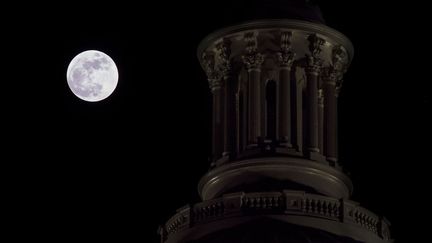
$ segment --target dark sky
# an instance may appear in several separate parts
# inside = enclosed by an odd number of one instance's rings
[[[73,1],[68,4],[44,5],[40,3],[7,8],[13,15],[5,17],[3,32],[4,88],[2,96],[5,155],[2,160],[7,166],[6,187],[11,193],[13,226],[25,226],[25,235],[18,231],[16,238],[29,237],[50,242],[94,241],[117,242],[159,242],[155,230],[179,207],[199,200],[196,189],[198,180],[208,169],[210,97],[205,76],[196,59],[196,47],[203,37],[217,28],[239,21],[251,14],[251,9],[258,9],[256,1],[237,1],[234,5],[224,1],[202,1],[198,4],[161,2],[156,4],[120,2],[116,3]],[[372,211],[385,216],[393,223],[393,233],[399,242],[413,242],[423,229],[419,220],[431,216],[427,204],[430,133],[430,116],[431,107],[429,61],[430,52],[425,24],[428,18],[423,7],[406,3],[377,5],[362,1],[322,1],[321,7],[328,25],[347,35],[354,43],[355,53],[352,65],[348,71],[340,97],[340,156],[354,183],[354,199]],[[88,103],[77,98],[69,91],[65,76],[68,63],[78,52],[95,49],[105,52],[115,60],[120,74],[119,84],[113,95],[102,102]]]

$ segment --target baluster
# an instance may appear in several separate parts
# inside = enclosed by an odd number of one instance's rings
[[[315,198],[314,200],[313,198],[311,202],[312,213],[317,213],[316,202]]]
[[[323,214],[326,216],[328,216],[328,205],[326,201],[324,201],[322,206],[323,210]]]
[[[312,207],[311,202],[311,200],[309,199],[306,200],[307,206],[307,212],[311,212]]]
[[[317,201],[317,212],[318,214],[322,214],[321,201]]]

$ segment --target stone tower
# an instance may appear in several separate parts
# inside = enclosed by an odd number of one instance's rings
[[[364,242],[376,243],[391,242],[388,222],[349,199],[353,188],[351,181],[343,172],[338,162],[337,121],[337,101],[343,78],[353,57],[354,51],[351,42],[341,33],[324,25],[321,15],[316,6],[308,1],[292,1],[282,12],[285,18],[250,21],[219,30],[206,37],[198,47],[198,58],[206,74],[213,97],[213,148],[211,169],[200,180],[198,189],[203,202],[181,208],[160,230],[162,243],[189,242]]]

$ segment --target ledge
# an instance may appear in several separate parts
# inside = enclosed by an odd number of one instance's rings
[[[202,177],[198,185],[198,190],[200,195],[203,200],[210,200],[233,191],[245,191],[242,189],[238,190],[238,187],[247,184],[255,184],[259,185],[263,180],[272,180],[276,183],[284,184],[289,182],[299,184],[309,188],[313,188],[315,192],[336,198],[349,198],[352,192],[353,188],[351,180],[339,170],[325,164],[301,158],[285,157],[264,157],[259,158],[237,161],[221,165],[211,170]],[[255,189],[257,192],[261,189]],[[288,185],[284,188],[289,188]]]
[[[194,205],[181,208],[164,226],[159,229],[163,242],[177,242],[192,236],[198,238],[221,229],[248,222],[257,218],[269,217],[280,221],[328,231],[341,236],[351,237],[356,240],[367,242],[391,242],[389,231],[390,224],[383,218],[378,216],[366,209],[359,206],[357,202],[311,194],[300,191],[283,191],[281,192],[243,193],[226,194],[217,199],[202,202]]]

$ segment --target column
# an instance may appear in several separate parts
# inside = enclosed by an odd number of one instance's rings
[[[295,147],[298,152],[302,152],[303,150],[303,115],[303,80],[300,79],[298,80],[295,79],[295,74],[293,71],[291,74],[291,80],[295,80],[296,81],[292,82],[293,86],[293,90],[292,94],[294,94],[294,99],[293,97],[294,105],[294,107],[293,105],[295,117],[291,120],[294,121],[294,128],[295,134],[293,134],[294,140],[293,140]],[[295,69],[292,70],[296,70],[297,66]]]
[[[213,140],[212,147],[212,160],[215,161],[219,159],[222,155],[223,149],[223,141],[222,136],[223,126],[223,117],[222,108],[223,108],[221,87],[222,87],[221,77],[215,68],[215,57],[213,52],[207,52],[203,54],[203,65],[207,75],[210,89],[212,93],[213,99],[212,106],[213,104],[212,125],[212,136]]]
[[[231,63],[231,42],[228,38],[224,38],[222,42],[216,47],[219,52],[219,60],[220,60],[218,68],[221,74],[223,82],[222,89],[222,109],[221,111],[223,119],[223,126],[222,130],[223,138],[223,148],[222,157],[230,157],[234,151],[235,135],[235,92],[234,94],[235,88],[232,72]]]
[[[238,155],[244,151],[246,147],[246,139],[247,135],[246,126],[247,119],[246,116],[246,112],[247,108],[245,107],[247,103],[245,100],[245,92],[246,88],[244,84],[245,81],[247,81],[247,74],[242,76],[239,75],[237,82],[238,85],[236,95],[236,125],[237,123],[236,130],[237,130],[236,137],[237,143],[236,141],[237,146],[236,153]]]
[[[346,54],[341,46],[335,46],[332,50],[332,64],[328,67],[324,76],[324,125],[325,123],[324,146],[325,150],[324,153],[328,161],[337,162],[338,152],[338,144],[337,140],[338,136],[337,127],[338,127],[337,122],[338,117],[337,112],[337,96],[342,84],[342,80],[343,74],[346,69]]]
[[[336,161],[337,159],[336,149],[337,145],[337,130],[336,132],[337,126],[337,100],[335,91],[336,87],[336,83],[333,75],[326,77],[324,81],[324,107],[325,141],[325,149],[324,154],[329,161]]]
[[[279,124],[279,135],[280,145],[290,148],[292,147],[292,133],[291,135],[292,127],[291,113],[292,111],[291,106],[293,102],[291,98],[291,69],[295,55],[292,51],[291,42],[291,32],[282,32],[281,35],[281,51],[278,55],[278,59],[280,67],[279,76],[279,115],[280,119]]]
[[[223,134],[224,130],[223,123],[224,119],[223,118],[223,102],[222,95],[221,84],[220,80],[213,80],[214,85],[212,89],[213,97],[213,122],[212,126],[213,148],[213,156],[215,161],[222,157],[223,149]]]
[[[307,148],[309,152],[319,152],[318,145],[318,92],[317,83],[319,72],[317,67],[310,67],[306,69],[307,75],[307,88],[306,92],[307,98]]]
[[[224,137],[224,149],[223,156],[233,156],[236,150],[235,146],[237,138],[236,129],[236,96],[235,91],[236,91],[235,87],[237,82],[231,72],[225,72],[224,77],[224,108],[225,106],[224,115],[225,118],[224,123],[225,130]]]
[[[321,154],[323,154],[324,148],[324,100],[323,89],[319,89],[318,92],[318,147]]]
[[[321,51],[321,47],[324,43],[324,40],[320,38],[315,34],[313,34],[308,37],[310,55],[307,55],[306,60],[306,68],[305,68],[307,80],[307,88],[306,92],[307,98],[307,138],[307,148],[308,152],[319,152],[318,135],[318,81],[321,70],[322,60],[319,56]]]
[[[264,60],[263,56],[257,52],[257,42],[255,34],[256,33],[250,32],[245,34],[244,38],[246,42],[246,54],[242,56],[244,62],[246,66],[248,73],[248,119],[249,125],[247,142],[249,147],[257,146],[258,140],[262,137],[261,120],[262,116],[261,105],[261,66]]]

